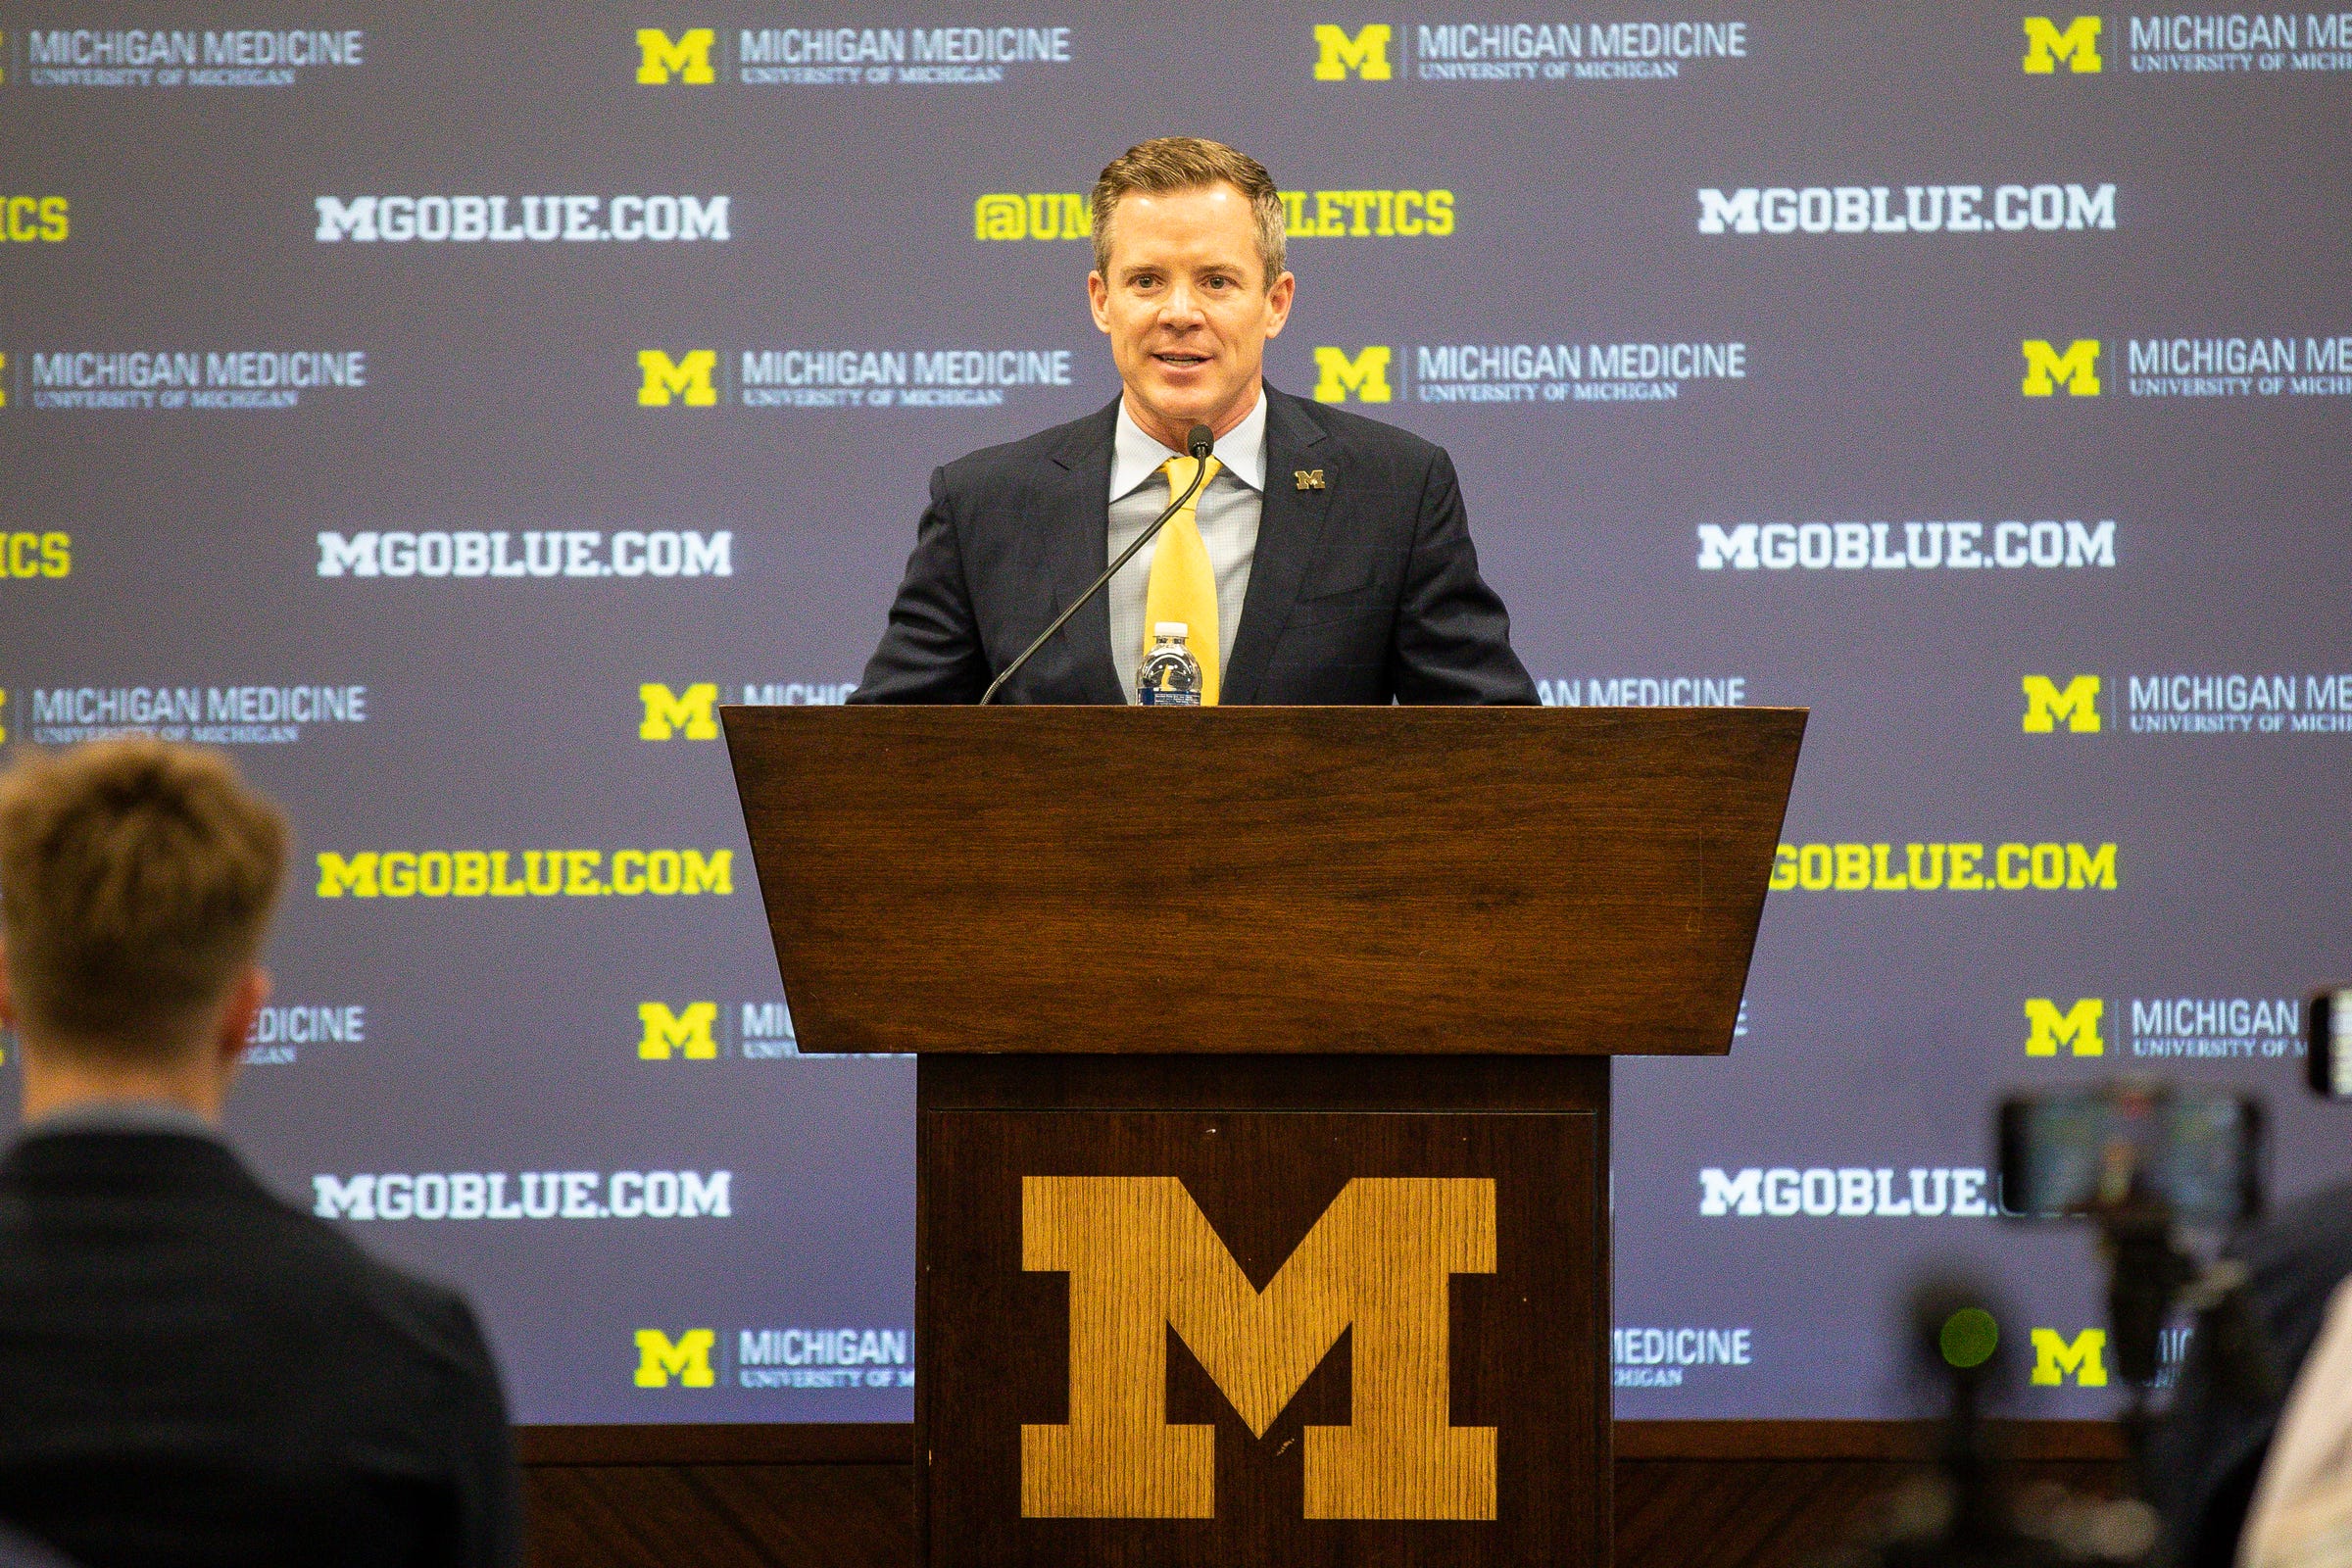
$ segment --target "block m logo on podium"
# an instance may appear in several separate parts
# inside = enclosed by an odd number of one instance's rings
[[[1495,1428],[1450,1424],[1449,1311],[1451,1277],[1495,1269],[1495,1183],[1478,1178],[1356,1178],[1347,1184],[1262,1292],[1254,1288],[1178,1177],[1025,1177],[1022,1183],[1022,1268],[1069,1274],[1069,1421],[1021,1427],[1020,1500],[1023,1518],[1206,1519],[1216,1517],[1214,1427],[1169,1424],[1167,1332],[1171,1327],[1254,1436],[1262,1438],[1345,1332],[1352,1336],[1352,1421],[1303,1430],[1304,1517],[1322,1520],[1494,1520],[1496,1508]]]

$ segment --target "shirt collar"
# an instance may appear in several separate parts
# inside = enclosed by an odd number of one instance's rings
[[[1154,476],[1169,457],[1183,456],[1146,432],[1135,422],[1122,396],[1119,402],[1110,483],[1110,500],[1124,497]],[[1262,385],[1253,406],[1238,426],[1218,440],[1214,453],[1223,473],[1229,473],[1251,490],[1263,493],[1265,468],[1265,430],[1268,401]]]
[[[183,1106],[158,1101],[125,1099],[81,1102],[55,1109],[21,1129],[24,1137],[82,1133],[166,1133],[223,1142],[219,1126]]]

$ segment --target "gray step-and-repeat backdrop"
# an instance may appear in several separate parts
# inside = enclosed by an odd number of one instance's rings
[[[2269,1096],[2286,1193],[2352,1168],[2352,1124],[2300,1096],[2302,992],[2351,967],[2352,643],[2346,613],[2352,417],[2352,12],[2028,15],[2015,6],[1195,7],[1164,4],[390,6],[332,0],[9,4],[0,13],[0,726],[43,746],[134,727],[223,746],[293,812],[301,847],[234,1131],[275,1187],[385,1253],[462,1284],[482,1304],[524,1421],[902,1420],[911,1413],[912,1067],[799,1054],[761,920],[713,703],[839,703],[877,637],[935,464],[1102,407],[1116,381],[1082,303],[1091,179],[1131,142],[1190,130],[1254,151],[1286,189],[1299,306],[1269,359],[1277,384],[1411,427],[1450,449],[1518,647],[1553,704],[1809,704],[1815,712],[1738,1040],[1729,1060],[1628,1063],[1617,1079],[1617,1397],[1624,1416],[1859,1417],[1911,1411],[1893,1303],[1919,1269],[1958,1259],[1999,1287],[2032,1370],[2020,1413],[2088,1415],[2114,1398],[2087,1239],[1992,1218],[1987,1099],[2144,1067]]]

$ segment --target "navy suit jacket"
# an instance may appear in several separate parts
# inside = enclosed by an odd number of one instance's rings
[[[1407,432],[1266,388],[1266,488],[1250,578],[1220,696],[1228,704],[1535,704],[1536,688],[1509,645],[1506,610],[1480,574],[1454,471],[1446,451]],[[1108,565],[1108,495],[1117,403],[1094,415],[1011,444],[977,452],[933,472],[930,501],[884,636],[852,702],[968,704]],[[999,703],[1120,704],[1142,651],[1110,648],[1107,598],[1100,594],[999,693]],[[1298,489],[1295,474],[1320,470],[1323,488]]]
[[[372,1260],[326,1223],[277,1200],[224,1146],[175,1133],[63,1131],[27,1136],[0,1160],[0,1544],[12,1529],[38,1540],[81,1568],[506,1568],[521,1558],[517,1489],[505,1402],[490,1352],[464,1299]]]

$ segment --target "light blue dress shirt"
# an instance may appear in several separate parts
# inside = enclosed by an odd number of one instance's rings
[[[1262,512],[1267,403],[1261,390],[1250,415],[1216,443],[1213,458],[1223,466],[1198,498],[1196,516],[1217,581],[1219,670],[1228,670],[1250,575]],[[1115,559],[1173,499],[1160,467],[1169,458],[1182,456],[1140,429],[1122,398],[1116,422],[1109,492],[1108,558]],[[1158,542],[1155,537],[1106,587],[1112,654],[1127,703],[1136,704],[1135,673],[1145,651],[1145,607],[1151,567]]]

